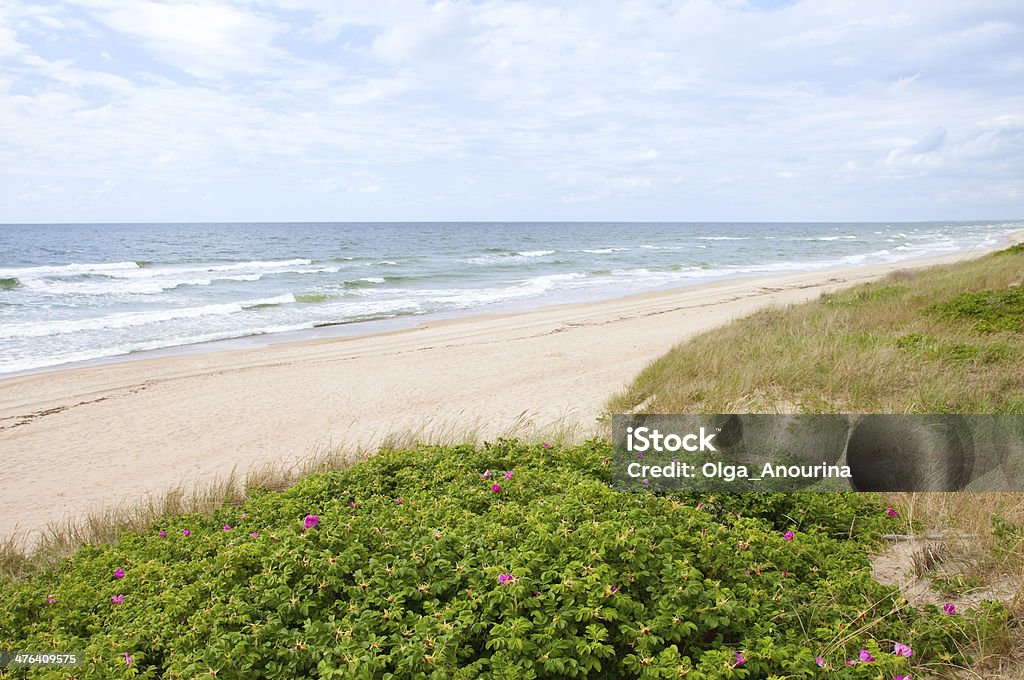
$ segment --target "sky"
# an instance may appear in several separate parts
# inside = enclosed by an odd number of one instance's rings
[[[0,222],[527,220],[665,221],[892,221],[1024,218],[1024,4],[1016,0],[758,0],[473,2],[390,0],[58,0],[0,2]]]

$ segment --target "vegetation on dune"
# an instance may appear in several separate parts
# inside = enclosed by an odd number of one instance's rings
[[[871,496],[811,494],[750,494],[699,498],[610,491],[610,445],[599,440],[566,449],[504,441],[482,447],[428,447],[383,453],[348,470],[309,476],[288,491],[255,493],[244,503],[204,515],[171,516],[112,545],[86,547],[53,569],[1,585],[0,650],[78,650],[89,660],[77,677],[195,677],[215,672],[218,678],[381,677],[423,678],[636,677],[740,678],[793,677],[878,678],[958,661],[969,633],[1006,619],[1005,610],[993,605],[969,614],[910,608],[896,590],[871,580],[866,550],[899,521]],[[33,677],[66,677],[67,670],[35,670]]]
[[[810,303],[766,310],[682,343],[644,369],[629,387],[609,401],[609,412],[688,413],[800,412],[818,413],[1024,413],[1024,248],[1016,246],[972,261],[915,272],[897,272],[882,281],[824,295]]]

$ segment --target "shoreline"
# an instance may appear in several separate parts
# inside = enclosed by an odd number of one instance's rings
[[[892,271],[970,260],[991,250],[862,267],[728,279],[599,301],[561,304],[523,312],[496,313],[450,318],[373,334],[312,339],[240,349],[139,359],[0,379],[0,448],[6,455],[0,478],[0,539],[17,534],[33,539],[51,523],[84,518],[89,512],[158,495],[189,480],[205,482],[236,470],[241,476],[266,464],[289,464],[334,446],[371,448],[388,434],[472,431],[489,438],[528,422],[537,428],[572,427],[591,430],[607,399],[647,364],[686,338],[767,306],[801,302],[830,291],[883,277]]]
[[[153,348],[13,371],[0,374],[0,385],[8,380],[42,374],[113,365],[120,363],[191,355],[255,349],[278,345],[367,336],[396,331],[409,330],[425,325],[484,316],[524,314],[549,308],[586,304],[598,304],[624,298],[704,286],[729,281],[807,274],[826,275],[833,272],[857,268],[918,266],[914,263],[959,256],[974,257],[1024,240],[1024,230],[1006,233],[1001,237],[1004,243],[985,250],[969,249],[890,262],[873,263],[757,274],[727,274],[682,282],[675,282],[628,294],[610,294],[604,289],[583,294],[577,300],[526,300],[419,314],[404,314],[358,321],[319,323],[307,328],[269,332],[258,332],[232,337]]]

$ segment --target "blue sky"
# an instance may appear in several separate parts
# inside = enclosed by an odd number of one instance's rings
[[[896,220],[1024,218],[1024,4],[1016,0],[801,0],[507,2],[284,0],[78,0],[19,2],[0,4],[0,222],[95,221],[376,220]]]

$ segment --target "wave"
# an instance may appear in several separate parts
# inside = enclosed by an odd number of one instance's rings
[[[290,293],[268,298],[229,303],[136,312],[122,312],[103,316],[80,319],[54,320],[6,324],[0,328],[0,338],[37,338],[89,331],[114,330],[183,319],[188,319],[233,314],[249,310],[259,309],[294,303],[297,299]]]
[[[63,276],[76,276],[86,274],[136,270],[140,268],[135,261],[127,262],[86,264],[74,263],[63,265],[46,265],[38,266],[0,269],[0,277],[20,277]]]
[[[207,286],[222,281],[251,282],[260,280],[264,275],[259,273],[247,274],[184,278],[154,279],[127,279],[75,281],[40,279],[28,279],[24,287],[52,294],[83,295],[114,295],[153,294],[188,286]]]
[[[462,261],[469,264],[486,265],[501,265],[518,262],[529,259],[546,257],[555,254],[556,250],[539,250],[511,252],[498,249],[487,249],[484,251],[492,254],[466,259]]]
[[[294,267],[310,266],[313,262],[305,257],[286,260],[261,260],[220,264],[200,264],[185,266],[155,266],[146,260],[113,263],[53,265],[0,269],[0,277],[39,278],[63,278],[88,276],[114,278],[149,278],[201,273],[272,270],[289,270]],[[291,270],[300,273],[338,272],[341,267],[329,267],[310,270]]]
[[[325,293],[304,293],[302,294],[298,294],[294,296],[296,302],[308,304],[325,302],[332,299],[335,296]]]
[[[119,357],[139,352],[143,352],[253,336],[309,329],[314,325],[306,323],[288,325],[268,326],[241,333],[237,331],[223,331],[194,335],[188,335],[157,340],[134,342],[105,347],[9,361],[0,361],[0,375],[24,371],[31,371],[74,363]]]
[[[594,254],[609,254],[613,253],[627,251],[631,248],[621,247],[607,247],[609,248],[589,249],[583,249],[582,252]]]
[[[0,290],[12,290],[21,286],[20,280],[16,277],[5,277],[0,279]]]
[[[711,240],[716,241],[721,240],[725,241],[740,240],[751,240],[755,237],[744,237],[722,236],[703,236],[699,237],[696,237],[700,240]]]

